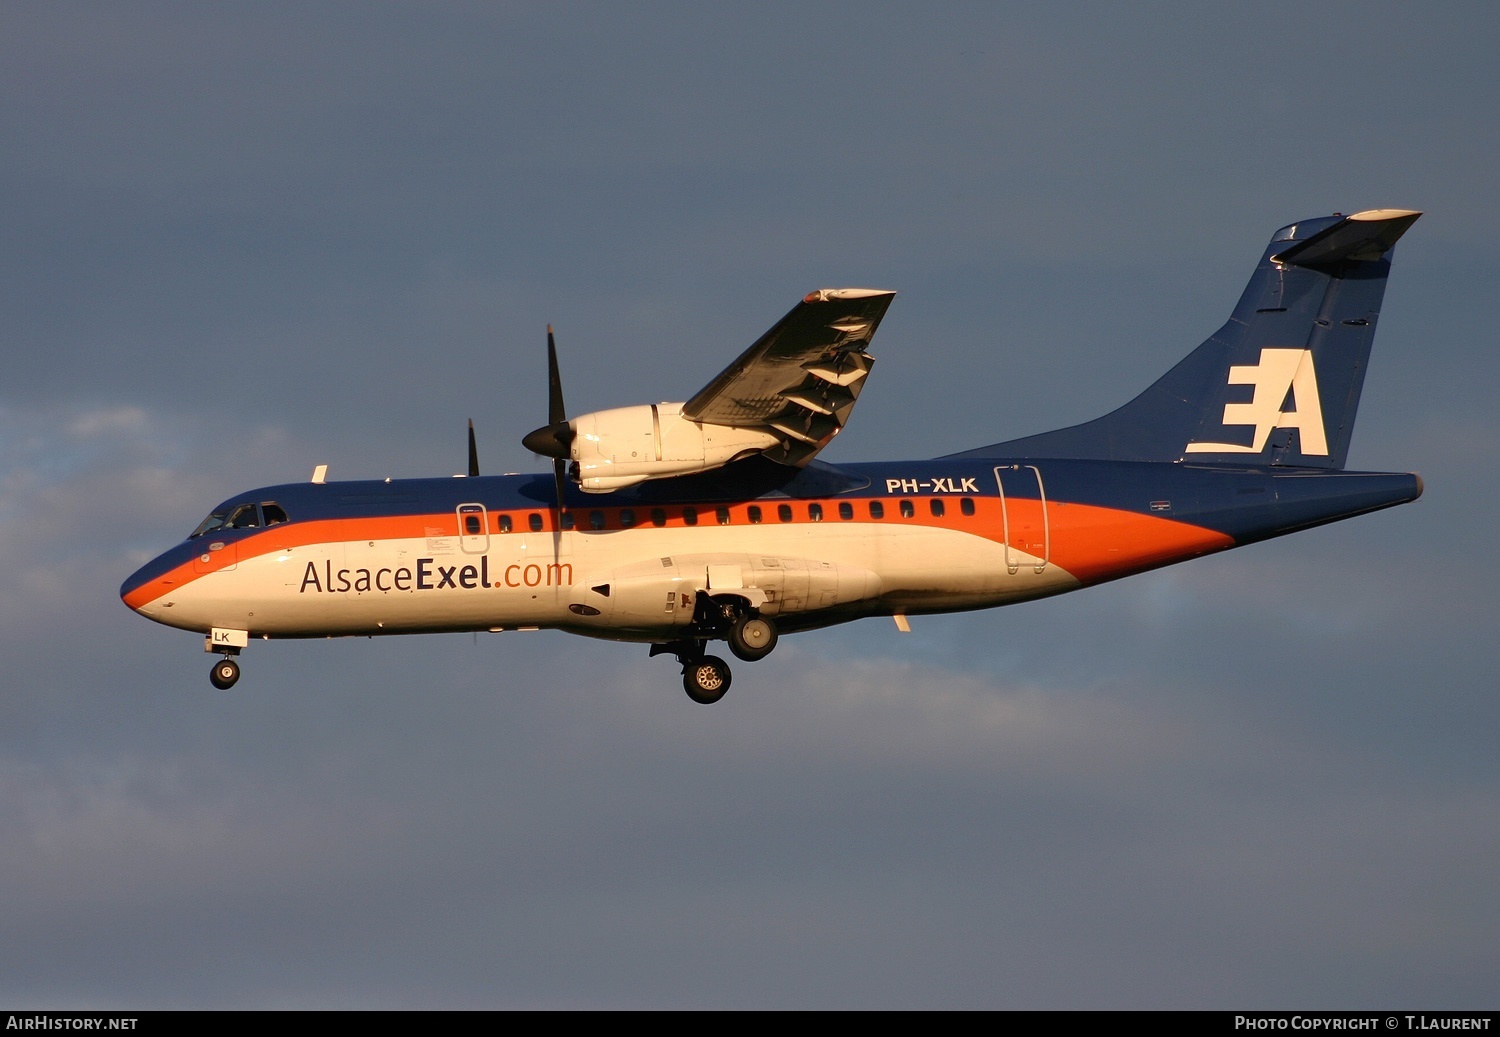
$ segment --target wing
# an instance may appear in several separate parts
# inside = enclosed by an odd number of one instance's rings
[[[843,428],[874,361],[866,350],[895,293],[868,289],[823,289],[809,293],[796,307],[683,406],[683,416],[705,424],[769,429],[779,436],[781,444],[765,451],[767,458],[801,468]]]

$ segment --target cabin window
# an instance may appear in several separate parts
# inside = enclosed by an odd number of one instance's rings
[[[975,505],[973,499],[969,498],[963,498],[960,503],[961,513],[966,516],[973,516],[975,513]]]
[[[869,513],[871,518],[877,520],[883,519],[884,515],[884,510],[883,503],[879,501],[871,501],[869,504]]]
[[[502,534],[512,532],[513,526],[512,519],[509,514],[502,514],[497,516],[497,531]]]
[[[821,504],[817,503],[811,503],[808,509],[809,519],[814,522],[821,522],[823,519],[823,508]]]
[[[718,507],[716,510],[716,518],[719,525],[729,525],[731,521],[730,509],[726,507]]]
[[[854,516],[853,505],[846,501],[839,503],[838,508],[839,516],[841,520],[852,520]]]
[[[665,526],[667,520],[665,510],[660,508],[652,508],[650,514],[651,521],[654,527],[661,527]]]
[[[690,526],[695,526],[698,521],[697,509],[690,507],[685,507],[682,511],[682,516],[684,524]]]
[[[542,531],[543,527],[543,521],[540,513],[534,512],[528,516],[528,524],[531,531],[536,532]]]
[[[781,522],[791,522],[793,517],[791,505],[787,504],[782,504],[778,506],[778,517]]]
[[[904,518],[913,518],[915,511],[913,502],[908,499],[902,499],[899,504],[900,515]]]
[[[604,513],[600,510],[595,509],[590,511],[589,516],[589,525],[592,530],[601,530],[605,528],[605,518]]]
[[[571,511],[562,511],[559,516],[559,527],[563,530],[571,530],[575,528],[575,524],[574,517]]]
[[[620,513],[619,518],[621,528],[630,528],[634,526],[636,521],[636,517],[633,509],[623,509]]]
[[[943,500],[935,498],[931,498],[929,502],[930,510],[933,517],[942,518],[945,513],[945,506]]]
[[[750,505],[747,510],[748,521],[753,524],[758,524],[762,522],[762,512],[760,506]]]
[[[483,505],[476,503],[467,503],[457,506],[457,527],[459,535],[472,538],[485,536],[485,518],[486,510]]]
[[[284,510],[274,502],[262,502],[261,509],[266,526],[287,522],[288,518]]]

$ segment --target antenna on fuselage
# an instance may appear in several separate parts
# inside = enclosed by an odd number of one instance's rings
[[[547,330],[549,387],[549,424],[523,436],[523,445],[534,453],[553,458],[555,490],[555,507],[559,515],[565,510],[565,492],[567,464],[571,456],[571,446],[577,434],[566,417],[553,329],[549,323]]]

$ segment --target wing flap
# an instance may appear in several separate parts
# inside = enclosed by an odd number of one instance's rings
[[[784,436],[782,445],[765,453],[774,460],[797,466],[805,465],[844,425],[875,360],[866,350],[895,293],[870,289],[822,289],[812,292],[704,388],[683,405],[683,416],[702,423],[735,427],[764,427]]]

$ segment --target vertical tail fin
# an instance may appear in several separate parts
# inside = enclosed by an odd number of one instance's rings
[[[1289,466],[1343,469],[1395,242],[1422,215],[1416,211],[1385,209],[1307,220],[1281,229],[1272,239],[1227,324],[1138,397],[1116,411],[1084,424],[964,452],[958,456],[1052,457]]]

